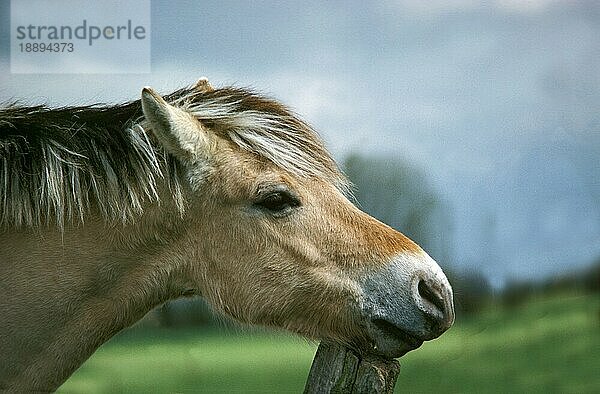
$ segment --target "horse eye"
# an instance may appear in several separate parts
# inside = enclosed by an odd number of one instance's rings
[[[255,204],[256,205],[261,208],[269,211],[275,214],[281,214],[290,209],[301,205],[297,198],[286,192],[282,191],[278,191],[269,194],[264,198]]]

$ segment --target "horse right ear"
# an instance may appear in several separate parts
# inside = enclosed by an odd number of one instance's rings
[[[201,124],[193,115],[186,111],[169,104],[157,93],[151,87],[144,87],[141,96],[141,101],[143,113],[153,133],[165,148],[181,160],[187,163],[191,163],[207,158],[209,153],[210,141],[209,136],[206,132]]]

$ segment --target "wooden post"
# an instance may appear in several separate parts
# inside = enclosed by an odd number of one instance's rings
[[[345,394],[364,393],[389,394],[393,392],[400,368],[398,361],[379,358],[371,356],[362,358],[350,350],[336,344],[321,342],[314,358],[304,391],[305,394]]]

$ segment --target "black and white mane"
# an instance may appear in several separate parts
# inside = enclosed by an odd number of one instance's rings
[[[42,105],[28,106],[12,104],[0,109],[0,227],[38,226],[54,222],[61,228],[68,222],[83,222],[85,213],[96,208],[106,220],[129,221],[141,213],[144,201],[158,200],[157,181],[163,178],[182,213],[185,208],[181,165],[158,145],[150,130],[146,130],[140,100],[124,104],[53,108]],[[217,130],[240,147],[262,156],[288,171],[302,176],[309,175],[322,177],[336,184],[344,191],[347,187],[346,182],[314,131],[285,107],[276,102],[243,89],[225,88],[203,93],[190,86],[164,97],[167,101],[190,112],[209,128]]]

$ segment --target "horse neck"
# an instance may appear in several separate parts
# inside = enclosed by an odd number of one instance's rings
[[[138,320],[156,305],[185,293],[186,284],[181,262],[170,251],[169,242],[176,243],[178,230],[174,214],[166,207],[159,208],[153,206],[140,218],[136,225],[107,225],[100,217],[87,217],[85,225],[66,226],[63,232],[50,228],[0,231],[0,350],[0,389],[54,390],[103,343],[119,331]]]

